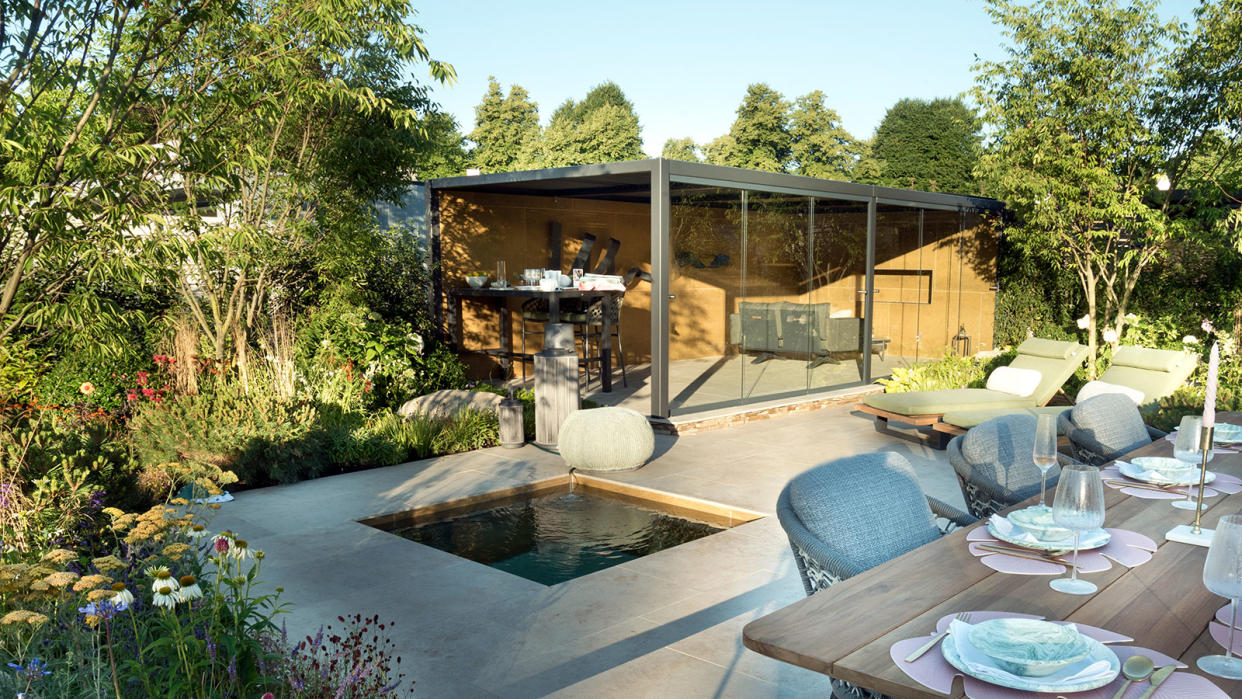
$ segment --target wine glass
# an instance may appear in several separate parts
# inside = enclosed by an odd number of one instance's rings
[[[1214,594],[1230,599],[1231,611],[1229,637],[1225,655],[1202,656],[1197,662],[1198,667],[1209,674],[1229,679],[1242,679],[1242,660],[1232,655],[1238,601],[1242,594],[1242,515],[1227,515],[1221,518],[1213,535],[1203,570],[1204,586]]]
[[[1182,418],[1175,437],[1173,454],[1176,459],[1194,466],[1202,467],[1202,417],[1194,415],[1187,415]],[[1183,500],[1179,499],[1173,502],[1173,506],[1180,509],[1193,510],[1198,507],[1193,497],[1195,489],[1191,486],[1187,486],[1187,497]],[[1213,455],[1210,449],[1206,459],[1211,460]]]
[[[1051,467],[1057,463],[1057,430],[1054,415],[1039,414],[1032,457],[1035,464],[1041,471],[1041,486],[1039,507],[1046,508],[1045,492],[1046,488],[1046,476]]]
[[[1072,464],[1063,468],[1056,488],[1053,506],[1053,520],[1057,525],[1074,532],[1074,554],[1070,577],[1053,579],[1050,584],[1053,589],[1070,594],[1092,594],[1099,588],[1093,583],[1077,578],[1078,551],[1081,533],[1099,528],[1103,524],[1105,512],[1102,482],[1097,468],[1080,464]]]

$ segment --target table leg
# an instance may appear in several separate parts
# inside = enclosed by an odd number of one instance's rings
[[[499,327],[502,356],[501,362],[506,381],[510,378],[510,371],[513,351],[512,332],[512,321],[506,298],[500,297],[497,301],[497,310],[499,317]]]
[[[559,323],[559,315],[560,297],[559,293],[549,293],[548,307],[549,317],[548,324],[554,324]]]
[[[450,328],[452,335],[452,340],[457,351],[460,352],[464,350],[463,343],[463,300],[461,296],[454,294],[451,298],[449,305],[449,312],[451,316],[449,320]]]
[[[602,331],[600,340],[601,360],[601,391],[609,394],[612,390],[611,371],[612,367],[611,352],[611,336],[612,328],[610,311],[606,308],[602,320]],[[604,296],[604,304],[610,304],[611,296]]]

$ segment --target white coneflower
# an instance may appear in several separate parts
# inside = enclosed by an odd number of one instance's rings
[[[112,602],[119,608],[126,607],[133,604],[134,600],[134,596],[126,587],[124,583],[117,582],[110,587],[115,593],[112,598]]]
[[[1077,320],[1077,327],[1080,329],[1087,329],[1090,324],[1090,314],[1085,315]]]
[[[189,602],[195,599],[201,598],[203,594],[193,575],[187,575],[180,578],[180,589],[174,593],[179,602]]]
[[[1112,344],[1116,342],[1118,338],[1118,334],[1115,329],[1111,328],[1107,328],[1102,332],[1102,336],[1103,340],[1107,343]]]
[[[158,607],[165,607],[172,609],[178,601],[175,591],[172,587],[164,586],[155,590],[153,596],[153,604]]]
[[[240,561],[248,559],[252,556],[252,552],[248,547],[248,543],[242,539],[236,539],[233,543],[233,547],[231,550],[232,555]]]
[[[1198,338],[1192,335],[1187,335],[1182,338],[1182,344],[1198,344],[1199,342]]]
[[[154,580],[152,584],[152,590],[157,591],[164,587],[168,587],[174,591],[178,589],[179,585],[177,581],[173,578],[171,573],[167,567],[162,566],[154,570]]]
[[[192,539],[201,539],[209,536],[209,534],[204,526],[199,524],[195,524],[188,529],[186,533],[187,536]]]

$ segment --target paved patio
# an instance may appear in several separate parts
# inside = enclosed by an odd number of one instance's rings
[[[487,492],[565,473],[560,457],[529,445],[517,450],[491,449],[243,493],[221,509],[211,526],[231,529],[267,553],[261,578],[285,589],[283,598],[297,606],[286,618],[291,634],[304,635],[346,613],[375,614],[396,622],[391,632],[402,658],[401,667],[419,695],[439,697],[621,696],[682,697],[825,696],[827,678],[756,654],[741,646],[741,629],[749,621],[805,595],[783,533],[774,515],[550,588],[357,523],[358,519]],[[772,514],[778,493],[790,477],[825,460],[856,453],[889,450],[904,454],[914,463],[925,490],[962,508],[962,500],[944,453],[872,430],[870,421],[841,407],[797,414],[677,438],[657,435],[656,458],[641,470],[608,477]]]

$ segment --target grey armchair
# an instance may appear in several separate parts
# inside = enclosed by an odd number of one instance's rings
[[[787,536],[807,595],[812,594],[934,540],[954,526],[970,524],[976,519],[924,493],[909,462],[899,454],[885,452],[852,456],[822,464],[794,477],[783,489],[777,501],[777,516]],[[884,696],[832,678],[833,697],[877,697]],[[883,529],[877,533],[875,526],[878,522]],[[948,521],[939,525],[937,517]]]
[[[947,447],[950,462],[954,469],[970,514],[981,519],[1037,494],[1040,488],[1041,475],[1032,458],[1038,418],[1028,414],[1012,414],[991,419],[952,439]],[[1059,477],[1061,466],[1075,461],[1058,453],[1058,463],[1049,470],[1047,485],[1051,489]]]
[[[1075,458],[1084,463],[1099,466],[1166,435],[1163,431],[1147,426],[1133,400],[1122,394],[1101,394],[1079,403],[1059,416],[1058,430],[1067,436]]]

